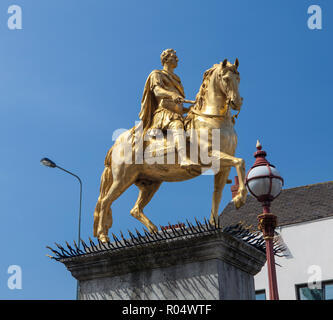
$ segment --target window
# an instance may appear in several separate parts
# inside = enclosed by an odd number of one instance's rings
[[[324,300],[323,297],[323,289],[312,289],[308,288],[308,285],[304,285],[302,286],[298,286],[297,295],[298,293],[297,300]]]
[[[333,282],[329,283],[328,282],[325,286],[325,300],[333,300]]]
[[[266,295],[265,290],[257,290],[259,291],[255,291],[255,296],[256,300],[266,300]],[[333,289],[332,290],[333,292]]]
[[[325,281],[321,283],[321,287],[319,288],[309,289],[308,284],[296,285],[296,292],[297,300],[333,300],[333,281]]]

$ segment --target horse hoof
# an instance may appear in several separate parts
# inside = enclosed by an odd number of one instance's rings
[[[237,201],[238,202],[234,202],[234,204],[236,208],[237,209],[238,209],[242,206],[241,202]]]
[[[148,228],[148,229],[150,233],[157,233],[158,232],[158,228],[154,225],[153,225]]]
[[[109,237],[105,235],[101,235],[101,237],[100,235],[98,239],[102,242],[105,243],[110,242],[110,241]]]
[[[237,209],[238,209],[244,205],[245,204],[245,200],[243,198],[239,197],[236,196],[233,200],[232,200],[236,208]]]
[[[209,219],[209,222],[211,226],[216,227],[219,225],[218,220],[219,219],[217,219],[213,217]]]

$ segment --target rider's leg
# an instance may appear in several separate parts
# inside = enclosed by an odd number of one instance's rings
[[[181,167],[186,167],[191,166],[196,164],[191,161],[187,156],[186,151],[186,140],[183,123],[179,120],[175,120],[170,123],[170,124],[168,129],[172,131],[173,138],[178,154],[178,160]]]

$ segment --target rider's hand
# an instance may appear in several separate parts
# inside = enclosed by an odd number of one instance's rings
[[[187,113],[191,110],[189,108],[183,107],[183,114]]]
[[[184,98],[180,96],[175,94],[175,95],[172,96],[172,100],[177,104],[180,104],[184,102]]]

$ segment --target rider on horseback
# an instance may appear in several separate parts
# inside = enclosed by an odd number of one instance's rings
[[[174,142],[178,152],[178,157],[181,167],[186,168],[197,165],[187,158],[186,151],[186,140],[184,130],[184,121],[183,114],[189,110],[183,107],[183,103],[185,98],[184,90],[180,78],[172,71],[177,67],[178,59],[175,49],[167,49],[162,52],[161,57],[161,62],[163,66],[163,70],[156,70],[152,71],[147,80],[145,86],[141,106],[141,111],[139,116],[143,123],[144,133],[148,132],[153,133],[155,128],[163,131],[170,130],[173,136]]]

